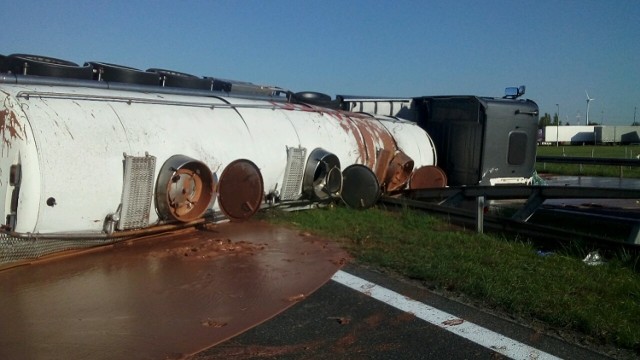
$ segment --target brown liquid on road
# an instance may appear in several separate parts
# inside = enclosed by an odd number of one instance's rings
[[[327,240],[255,221],[240,223],[227,223],[125,242],[89,251],[81,251],[37,261],[29,265],[0,270],[0,359],[168,359],[185,357],[228,339],[274,316],[307,296],[327,281],[347,259],[347,254]]]

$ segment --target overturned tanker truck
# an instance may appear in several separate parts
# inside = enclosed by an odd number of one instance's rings
[[[144,71],[128,67],[98,62],[87,62],[83,66],[63,60],[40,56],[16,54],[0,58],[0,189],[1,199],[0,264],[37,257],[61,250],[92,246],[226,218],[233,220],[247,219],[263,206],[329,202],[339,199],[352,207],[365,208],[374,204],[382,193],[392,193],[407,188],[447,186],[447,173],[437,166],[436,146],[422,123],[394,115],[347,111],[345,98],[338,107],[318,103],[316,93],[292,93],[280,88],[196,76],[174,71],[154,68]],[[535,147],[524,155],[535,157]],[[527,134],[535,146],[535,135]]]

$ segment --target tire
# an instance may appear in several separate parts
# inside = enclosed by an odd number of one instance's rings
[[[142,85],[153,85],[157,86],[160,85],[160,79],[158,73],[145,72],[135,68],[113,64],[98,62],[87,62],[84,66],[89,66],[93,69],[94,79],[103,81],[127,83]]]
[[[82,79],[92,79],[92,69],[88,66],[79,66],[72,62],[55,58],[36,55],[20,54],[12,54],[6,58],[4,67],[7,72],[11,72],[18,75],[30,75],[54,77]]]

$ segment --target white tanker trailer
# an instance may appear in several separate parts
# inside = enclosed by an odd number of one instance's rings
[[[0,263],[31,257],[69,248],[88,246],[204,221],[204,217],[223,214],[233,220],[247,219],[267,202],[273,204],[328,201],[340,198],[352,207],[367,207],[375,203],[379,194],[403,189],[413,183],[446,185],[446,175],[436,167],[435,147],[428,134],[414,123],[393,117],[358,114],[305,104],[305,94],[256,98],[234,93],[232,86],[211,78],[197,78],[185,74],[155,69],[146,72],[110,64],[88,63],[82,66],[56,59],[26,55],[0,57],[0,219],[4,220],[0,237]]]

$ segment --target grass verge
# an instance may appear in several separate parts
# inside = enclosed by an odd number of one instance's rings
[[[532,321],[540,321],[560,330],[567,329],[586,334],[586,339],[597,344],[612,345],[640,353],[640,275],[628,268],[622,260],[615,259],[598,266],[587,266],[581,259],[560,252],[540,257],[532,243],[466,231],[438,218],[411,210],[392,212],[381,209],[359,211],[341,207],[295,212],[268,211],[265,216],[269,221],[295,227],[336,239],[359,262],[392,270],[405,276],[425,282],[431,288],[451,294],[460,295],[476,303]]]

